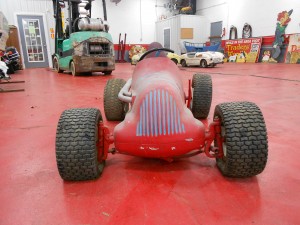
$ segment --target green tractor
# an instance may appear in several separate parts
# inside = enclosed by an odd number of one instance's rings
[[[114,48],[111,35],[108,33],[109,27],[107,23],[106,6],[105,0],[102,0],[104,16],[104,21],[98,18],[96,19],[91,18],[92,0],[53,0],[54,15],[56,23],[55,34],[55,53],[52,57],[53,63],[53,68],[59,73],[66,71],[71,71],[72,75],[75,76],[85,73],[102,72],[106,75],[110,75],[115,68]],[[66,7],[68,15],[66,28],[63,27],[62,12]]]

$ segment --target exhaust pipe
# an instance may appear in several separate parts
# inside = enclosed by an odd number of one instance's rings
[[[104,0],[102,0],[103,8],[104,21],[107,21],[107,16],[106,5],[106,1]]]
[[[104,23],[105,31],[108,32],[109,28],[107,21],[107,16],[106,5],[106,1],[104,0],[102,0],[103,8]]]

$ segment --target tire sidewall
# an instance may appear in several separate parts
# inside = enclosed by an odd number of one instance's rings
[[[226,154],[221,158],[216,158],[217,165],[223,175],[231,177],[249,177],[254,176],[262,172],[266,166],[268,154],[268,145],[266,125],[262,113],[256,104],[249,102],[231,102],[229,103],[223,103],[216,106],[214,114],[214,118],[219,118],[222,127],[225,131],[222,137],[224,141],[223,145],[226,149]],[[218,147],[216,140],[215,141],[215,146]]]
[[[59,62],[58,58],[55,56],[53,59],[53,65],[54,69],[58,74],[61,70],[60,69]]]
[[[73,76],[76,76],[77,75],[76,68],[74,61],[71,61],[70,65],[70,69]]]
[[[209,113],[211,107],[212,97],[212,83],[211,76],[207,74],[195,74],[193,75],[192,86],[192,93],[191,110],[195,118],[202,119],[206,119]]]
[[[207,67],[207,63],[205,59],[202,59],[200,62],[200,67],[202,68],[206,68]]]
[[[61,177],[65,180],[85,180],[96,179],[101,174],[104,164],[104,159],[99,163],[98,158],[99,150],[102,157],[103,151],[97,149],[104,144],[98,142],[104,138],[99,138],[99,124],[102,119],[101,112],[95,108],[76,108],[63,111],[57,127],[56,138],[56,152],[57,166]],[[90,135],[94,133],[94,136]]]
[[[118,97],[118,95],[120,91],[125,84],[127,82],[123,79],[115,78],[107,81],[106,85],[104,89],[104,109],[105,115],[108,121],[121,121],[125,118],[126,112],[129,107],[128,103],[122,102]]]

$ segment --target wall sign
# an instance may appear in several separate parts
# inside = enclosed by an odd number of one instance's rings
[[[181,28],[181,37],[179,38],[184,39],[191,39],[195,38],[193,36],[193,28]]]
[[[225,49],[224,49],[226,57],[233,59],[235,58],[237,62],[257,62],[261,46],[262,40],[262,38],[249,38],[247,39],[227,40],[225,42]]]
[[[300,34],[291,34],[289,38],[289,43],[287,51],[286,56],[285,62],[288,63],[300,63]]]

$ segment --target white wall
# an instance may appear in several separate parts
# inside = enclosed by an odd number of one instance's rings
[[[206,42],[209,35],[209,31],[207,28],[207,22],[205,17],[197,15],[176,15],[178,16],[173,16],[163,20],[156,22],[156,40],[163,45],[164,41],[164,29],[170,28],[171,34],[170,48],[176,52],[174,53],[181,54],[182,51],[179,44],[183,41],[198,43],[202,43]],[[193,39],[181,39],[181,28],[193,28]]]
[[[13,25],[17,26],[17,22],[15,20],[15,14],[18,13],[28,13],[33,15],[37,13],[38,14],[43,14],[45,17],[45,34],[50,42],[49,41],[50,45],[51,55],[54,51],[54,40],[50,41],[50,36],[49,29],[51,28],[55,28],[54,20],[53,15],[53,10],[52,1],[50,0],[0,0],[0,12],[1,10],[7,19],[9,24],[9,25]]]
[[[127,44],[148,44],[155,41],[155,21],[158,20],[161,15],[165,14],[165,9],[162,7],[154,7],[157,5],[161,6],[169,0],[121,0],[121,2],[117,4],[110,2],[110,0],[106,0],[107,14],[110,27],[110,32],[112,35],[114,43],[117,44],[119,37],[119,33],[122,33],[122,39],[124,38],[124,34],[127,33]],[[53,8],[51,0],[0,0],[0,11],[2,11],[7,19],[10,25],[17,25],[14,17],[14,13],[41,13],[45,14],[47,27],[46,35],[50,38],[49,34],[49,29],[55,27],[53,15]],[[92,17],[99,18],[103,18],[102,0],[96,0],[93,2]],[[54,53],[54,40],[50,39],[50,44],[51,53]]]
[[[124,39],[124,34],[127,33],[127,39],[126,43],[131,44],[148,44],[155,41],[155,21],[164,13],[165,9],[162,7],[154,7],[157,5],[161,6],[169,0],[121,0],[117,5],[108,0],[106,0],[108,22],[110,26],[110,32],[116,45],[118,42],[120,32],[122,35],[122,39]],[[92,13],[92,17],[99,17],[103,18],[102,0],[95,0],[93,7]]]
[[[214,22],[223,21],[223,26],[227,30],[225,38],[227,39],[229,35],[228,32],[231,25],[238,27],[238,36],[241,37],[242,27],[247,22],[253,27],[253,36],[261,36],[274,35],[276,23],[277,15],[280,11],[293,9],[294,11],[291,17],[291,21],[286,29],[286,33],[300,33],[299,19],[300,17],[300,0],[242,0],[197,0],[197,15],[203,15],[207,20],[206,28],[203,24],[204,33],[210,30],[210,23]],[[127,33],[127,43],[132,44],[136,44],[141,43],[148,44],[156,40],[155,26],[155,22],[160,19],[162,15],[168,16],[172,15],[162,7],[164,3],[170,2],[167,0],[122,0],[116,5],[108,0],[106,0],[107,7],[108,21],[111,27],[110,32],[113,37],[114,43],[118,44],[119,33],[122,33],[124,39],[124,33]],[[15,25],[14,13],[18,12],[35,13],[41,13],[45,14],[48,29],[46,34],[49,38],[49,29],[54,26],[54,22],[52,4],[52,0],[0,0],[0,9],[4,14],[10,24]],[[102,0],[95,0],[92,12],[93,16],[103,18],[102,4]],[[50,39],[51,49],[52,53],[54,50],[54,41]],[[207,37],[200,37],[198,38],[208,40],[208,34]]]
[[[242,37],[242,30],[245,23],[252,25],[252,35],[253,37],[274,35],[277,21],[277,14],[282,11],[288,11],[293,9],[293,12],[291,16],[291,21],[286,29],[286,34],[293,33],[300,33],[300,0],[252,0],[245,1],[247,0],[197,0],[197,10],[196,14],[207,17],[209,22],[208,26],[210,27],[210,23],[214,22],[223,21],[223,25],[226,29],[226,34],[225,39],[228,39],[229,35],[229,30],[232,25],[236,26],[238,31],[238,37]]]

